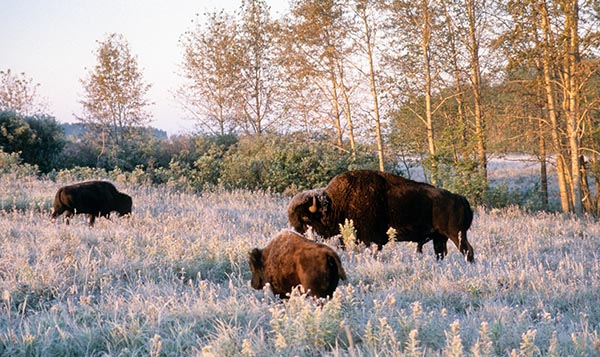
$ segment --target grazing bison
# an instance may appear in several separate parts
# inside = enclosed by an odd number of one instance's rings
[[[112,211],[116,211],[121,216],[131,213],[132,209],[132,200],[129,195],[119,192],[112,183],[104,181],[88,181],[62,187],[56,193],[53,206],[52,220],[66,212],[66,222],[69,223],[69,219],[75,214],[87,214],[89,217],[89,225],[93,226],[95,221],[95,217],[105,216],[107,219]]]
[[[304,233],[308,226],[312,226],[315,232],[325,237],[329,237],[339,234],[339,225],[344,223],[347,218],[353,220],[357,233],[357,239],[368,245],[374,243],[381,247],[388,242],[388,228],[394,228],[396,232],[396,240],[418,242],[417,252],[422,252],[422,245],[432,239],[437,259],[443,259],[447,253],[446,243],[450,238],[469,262],[474,261],[474,251],[467,239],[467,231],[472,223],[473,212],[466,198],[443,189],[439,189],[425,183],[420,183],[391,174],[377,171],[359,170],[348,172],[335,176],[326,187],[302,192],[293,197],[288,208],[288,218],[291,226],[300,233]]]
[[[262,289],[267,282],[271,285],[273,293],[283,298],[296,286],[301,285],[310,296],[324,298],[328,296],[331,297],[338,284],[339,279],[345,280],[346,276],[339,257],[332,248],[326,245],[309,240],[297,233],[290,230],[284,230],[275,236],[267,246],[263,249],[254,248],[249,254],[249,263],[252,273],[251,286],[255,289]]]

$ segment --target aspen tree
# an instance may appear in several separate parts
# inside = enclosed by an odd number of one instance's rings
[[[288,34],[285,45],[289,50],[286,54],[288,61],[294,60],[294,72],[304,77],[309,87],[316,89],[321,96],[321,103],[316,103],[313,115],[317,117],[317,125],[322,126],[324,124],[333,129],[336,144],[339,148],[343,148],[345,134],[349,137],[352,153],[355,154],[356,147],[354,135],[354,123],[350,97],[350,93],[353,87],[348,81],[347,64],[347,58],[350,54],[346,43],[349,27],[344,16],[344,9],[341,2],[337,0],[296,0],[291,3],[291,9],[288,21]],[[344,117],[348,126],[347,132],[343,121]]]
[[[238,104],[241,109],[242,120],[241,124],[247,132],[261,134],[277,121],[272,117],[274,104],[277,94],[277,68],[274,58],[274,41],[273,37],[274,23],[270,16],[270,9],[264,0],[243,0],[240,10],[240,32],[238,41],[240,48],[238,60],[239,70]]]
[[[239,84],[237,76],[239,64],[236,58],[239,54],[237,25],[233,17],[222,12],[205,14],[206,22],[197,22],[195,28],[183,34],[180,42],[184,51],[184,55],[181,74],[186,80],[174,95],[196,122],[201,130],[212,134],[225,135],[235,130],[238,125],[235,108]]]
[[[28,78],[25,73],[14,74],[10,68],[5,71],[0,70],[0,111],[13,111],[19,115],[26,116],[43,113],[47,109],[47,105],[44,99],[39,95],[38,91],[40,84],[34,83],[32,78]]]
[[[382,132],[382,121],[380,117],[379,98],[379,89],[376,82],[376,71],[375,66],[374,51],[376,43],[376,29],[374,15],[375,6],[368,0],[358,0],[355,5],[355,10],[359,18],[363,25],[363,30],[362,35],[363,39],[363,44],[367,57],[369,85],[373,106],[373,119],[375,123],[376,142],[378,155],[379,171],[385,171],[385,159]]]
[[[136,56],[131,53],[128,42],[122,35],[112,33],[98,43],[96,54],[97,64],[89,70],[86,77],[80,80],[84,93],[80,103],[83,108],[83,115],[78,117],[79,121],[87,125],[88,129],[92,134],[90,138],[98,142],[101,147],[99,158],[106,152],[110,155],[114,156],[116,152],[132,138],[136,127],[140,127],[149,123],[151,115],[146,109],[151,103],[145,96],[152,85],[144,83],[142,72],[138,65]]]

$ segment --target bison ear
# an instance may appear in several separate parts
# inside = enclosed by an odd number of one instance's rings
[[[255,268],[260,268],[262,265],[262,251],[257,248],[253,248],[249,253],[249,261],[251,266]]]

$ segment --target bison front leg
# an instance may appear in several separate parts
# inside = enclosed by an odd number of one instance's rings
[[[425,244],[431,240],[433,238],[428,236],[422,239],[416,239],[412,241],[418,242],[417,243],[417,247],[416,252],[420,254],[424,253],[423,252],[423,248],[424,244]]]
[[[448,248],[446,244],[447,241],[448,243],[448,238],[443,238],[445,239],[437,239],[433,241],[433,249],[435,252],[435,257],[437,260],[441,260],[445,258],[448,253]]]
[[[95,217],[97,217],[93,214],[88,214],[89,220],[89,226],[92,227],[93,227],[93,226],[95,222]]]
[[[417,253],[422,254],[423,252],[423,248],[424,242],[418,242],[416,250]]]
[[[68,225],[70,224],[70,220],[74,215],[74,213],[72,211],[68,210],[66,210],[65,213],[64,221],[66,225]]]

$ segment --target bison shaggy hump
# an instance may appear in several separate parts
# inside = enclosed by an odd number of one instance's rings
[[[62,187],[56,193],[53,206],[52,220],[66,212],[66,223],[75,214],[87,214],[89,218],[89,223],[92,227],[96,217],[102,216],[108,218],[111,212],[115,211],[121,216],[132,213],[132,200],[129,195],[119,192],[112,183],[104,181],[88,181]]]
[[[345,280],[346,276],[339,257],[333,249],[326,245],[309,240],[295,232],[288,230],[284,230],[276,235],[264,249],[254,248],[249,254],[249,263],[252,273],[251,286],[255,289],[262,289],[268,282],[271,286],[273,293],[281,298],[285,298],[286,294],[290,293],[294,287],[301,285],[310,296],[321,298],[331,297],[338,284],[339,279]]]
[[[310,225],[315,232],[324,237],[331,237],[339,234],[339,227],[347,219],[352,220],[357,231],[357,239],[368,245],[376,244],[380,247],[388,242],[388,230],[392,227],[396,232],[396,239],[402,241],[412,241],[418,243],[417,251],[422,252],[422,245],[432,239],[437,258],[442,260],[447,253],[446,243],[449,238],[466,257],[468,261],[474,261],[474,251],[467,239],[467,231],[472,223],[473,213],[469,203],[465,197],[431,185],[410,180],[393,174],[368,170],[357,170],[348,172],[335,176],[326,187],[302,192],[293,197],[288,207],[288,217],[290,225],[298,232],[304,233]]]

